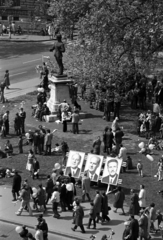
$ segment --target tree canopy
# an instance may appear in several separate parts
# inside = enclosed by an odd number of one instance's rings
[[[130,74],[138,71],[143,72],[148,68],[152,66],[156,63],[156,53],[162,49],[163,43],[163,30],[162,26],[163,20],[163,2],[159,0],[75,0],[50,0],[49,14],[56,16],[59,26],[66,34],[73,25],[76,25],[78,32],[78,41],[69,48],[77,58],[71,58],[72,63],[69,65],[75,67],[75,71],[78,75],[90,78],[90,76],[97,80],[112,78],[113,80],[120,79],[125,73]]]

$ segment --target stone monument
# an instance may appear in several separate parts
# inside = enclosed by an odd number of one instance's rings
[[[47,105],[49,109],[52,114],[57,114],[58,112],[59,106],[61,102],[63,102],[64,98],[69,104],[71,101],[69,93],[69,87],[68,85],[72,83],[72,80],[69,80],[66,74],[63,74],[64,68],[62,60],[63,54],[65,51],[64,43],[62,42],[62,38],[60,34],[59,34],[56,36],[57,40],[54,44],[54,46],[49,50],[51,51],[55,50],[54,55],[59,68],[59,70],[58,74],[52,74],[50,78],[49,76],[50,86],[49,84],[50,92],[50,97],[47,103]]]

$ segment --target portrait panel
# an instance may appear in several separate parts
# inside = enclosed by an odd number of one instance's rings
[[[87,176],[90,177],[91,181],[97,182],[99,178],[102,165],[104,157],[102,156],[97,155],[93,154],[88,154],[86,163],[84,171],[84,173],[87,173]]]
[[[106,162],[104,168],[103,175],[101,181],[103,183],[104,183],[112,185],[117,185],[119,177],[121,167],[122,163],[122,159],[120,159],[112,157],[107,157]]]
[[[83,165],[85,154],[85,153],[77,151],[72,151],[72,149],[69,153],[68,159],[65,171],[65,176],[68,176],[70,172],[72,175],[72,177],[77,178],[79,178],[81,173],[81,170]]]

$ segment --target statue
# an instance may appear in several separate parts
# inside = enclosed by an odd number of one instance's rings
[[[56,60],[59,67],[59,71],[58,75],[63,75],[64,66],[63,65],[62,59],[63,55],[62,53],[66,52],[65,51],[65,47],[63,42],[62,41],[62,36],[59,34],[56,35],[57,40],[54,44],[54,46],[49,50],[51,51],[55,50],[54,55]]]

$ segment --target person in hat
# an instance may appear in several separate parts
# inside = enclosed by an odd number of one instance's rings
[[[85,233],[85,230],[83,224],[84,212],[82,206],[80,206],[80,204],[79,200],[76,200],[76,204],[77,206],[76,210],[75,219],[74,218],[75,222],[75,226],[72,228],[70,228],[74,231],[76,230],[79,225],[80,229],[81,227],[82,233]]]
[[[130,221],[125,221],[127,222],[124,222],[125,229],[124,230],[122,237],[123,240],[127,240],[125,239],[129,240],[133,240],[133,236],[132,231],[130,225]]]

